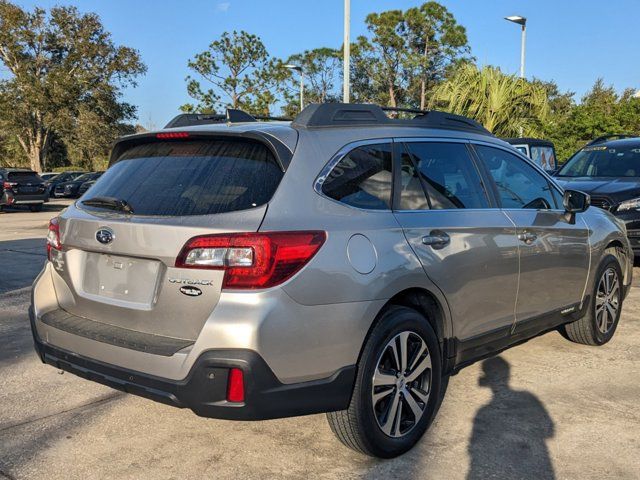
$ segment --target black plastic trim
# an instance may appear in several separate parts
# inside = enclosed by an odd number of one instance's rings
[[[295,128],[308,128],[354,126],[369,126],[374,125],[449,129],[465,131],[490,136],[494,136],[479,123],[472,119],[458,115],[434,110],[430,111],[420,111],[409,109],[394,109],[398,111],[419,112],[413,119],[394,119],[387,116],[383,108],[377,105],[369,104],[322,103],[309,105],[295,117],[291,125]]]
[[[513,325],[508,325],[465,340],[454,339],[456,356],[455,365],[452,371],[456,372],[480,360],[496,355],[509,348],[526,342],[538,336],[548,332],[564,324],[572,322],[584,316],[590,303],[590,298],[588,295],[582,303],[583,307],[580,310],[580,303],[572,304],[545,314],[517,322]],[[573,310],[567,312],[568,308]]]
[[[199,416],[235,420],[263,420],[343,410],[348,407],[355,382],[356,365],[346,366],[327,378],[312,381],[290,384],[281,383],[262,357],[256,351],[236,349],[206,351],[197,359],[186,378],[179,381],[157,377],[87,358],[45,343],[39,337],[35,328],[35,315],[30,307],[30,319],[35,348],[43,362],[65,371],[119,390],[180,408],[189,408]],[[239,368],[244,372],[245,403],[233,403],[225,401],[229,368]]]
[[[56,329],[104,343],[162,356],[171,356],[180,350],[194,344],[196,340],[182,339],[136,331],[88,319],[69,313],[62,309],[57,309],[41,315],[40,321]]]

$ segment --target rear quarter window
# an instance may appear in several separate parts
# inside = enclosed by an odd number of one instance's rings
[[[392,177],[392,149],[391,144],[374,144],[355,148],[338,162],[324,180],[322,184],[322,193],[331,198],[345,204],[362,209],[381,210],[390,209]]]
[[[174,216],[207,215],[249,209],[265,204],[271,199],[283,175],[271,151],[264,145],[258,142],[233,139],[229,140],[157,142],[135,146],[128,150],[99,178],[86,199],[98,197],[111,197],[126,201],[131,207],[135,215]]]

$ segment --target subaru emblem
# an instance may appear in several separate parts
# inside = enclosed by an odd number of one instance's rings
[[[107,228],[100,228],[96,233],[96,240],[100,243],[105,245],[109,244],[113,241],[114,237],[114,235],[113,231]]]

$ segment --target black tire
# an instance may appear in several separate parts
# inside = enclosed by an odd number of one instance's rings
[[[37,204],[35,205],[30,205],[29,208],[31,212],[41,212],[43,209],[43,204]]]
[[[393,306],[384,311],[365,343],[358,365],[358,371],[350,404],[347,410],[327,413],[327,418],[332,431],[344,445],[358,452],[375,457],[390,458],[403,454],[414,446],[421,438],[431,423],[441,403],[446,382],[442,382],[442,371],[441,356],[437,336],[428,322],[420,313],[407,307]],[[383,431],[374,411],[373,390],[373,374],[377,371],[379,360],[389,353],[387,346],[394,338],[405,331],[413,334],[411,338],[423,340],[428,349],[428,354],[431,358],[431,371],[424,377],[430,380],[429,396],[426,402],[418,402],[423,409],[422,415],[416,423],[414,417],[413,423],[402,436],[396,437],[390,436]],[[398,393],[399,402],[408,406],[407,399],[402,395],[411,395],[414,402],[417,398],[410,393],[417,382],[407,383],[408,390],[404,390],[404,394]],[[411,365],[410,358],[417,358],[415,349],[405,363]],[[402,387],[382,387],[393,388],[393,396]],[[393,429],[398,423],[394,422],[389,428]],[[397,426],[398,432],[402,431],[402,426]],[[392,409],[387,409],[387,417]],[[380,406],[380,400],[375,404]]]
[[[617,251],[614,247],[606,250],[603,258],[596,273],[589,306],[585,315],[578,320],[560,327],[560,333],[566,338],[576,343],[587,345],[598,346],[603,345],[610,341],[614,334],[618,325],[624,299],[623,288],[623,276]],[[598,317],[596,314],[596,301],[600,280],[607,271],[614,271],[619,286],[618,291],[618,307],[611,324],[604,333],[598,326]]]

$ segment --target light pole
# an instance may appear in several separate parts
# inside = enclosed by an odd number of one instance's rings
[[[350,0],[344,0],[344,37],[343,44],[344,42],[343,51],[343,103],[350,103]]]
[[[517,24],[521,26],[521,49],[520,72],[520,77],[523,78],[525,77],[525,54],[526,32],[526,24],[527,18],[520,16],[509,16],[504,18],[509,21]]]
[[[304,72],[302,67],[298,65],[290,64],[286,64],[284,67],[298,72],[300,76],[300,89],[299,93],[300,111],[302,111],[304,107]]]

